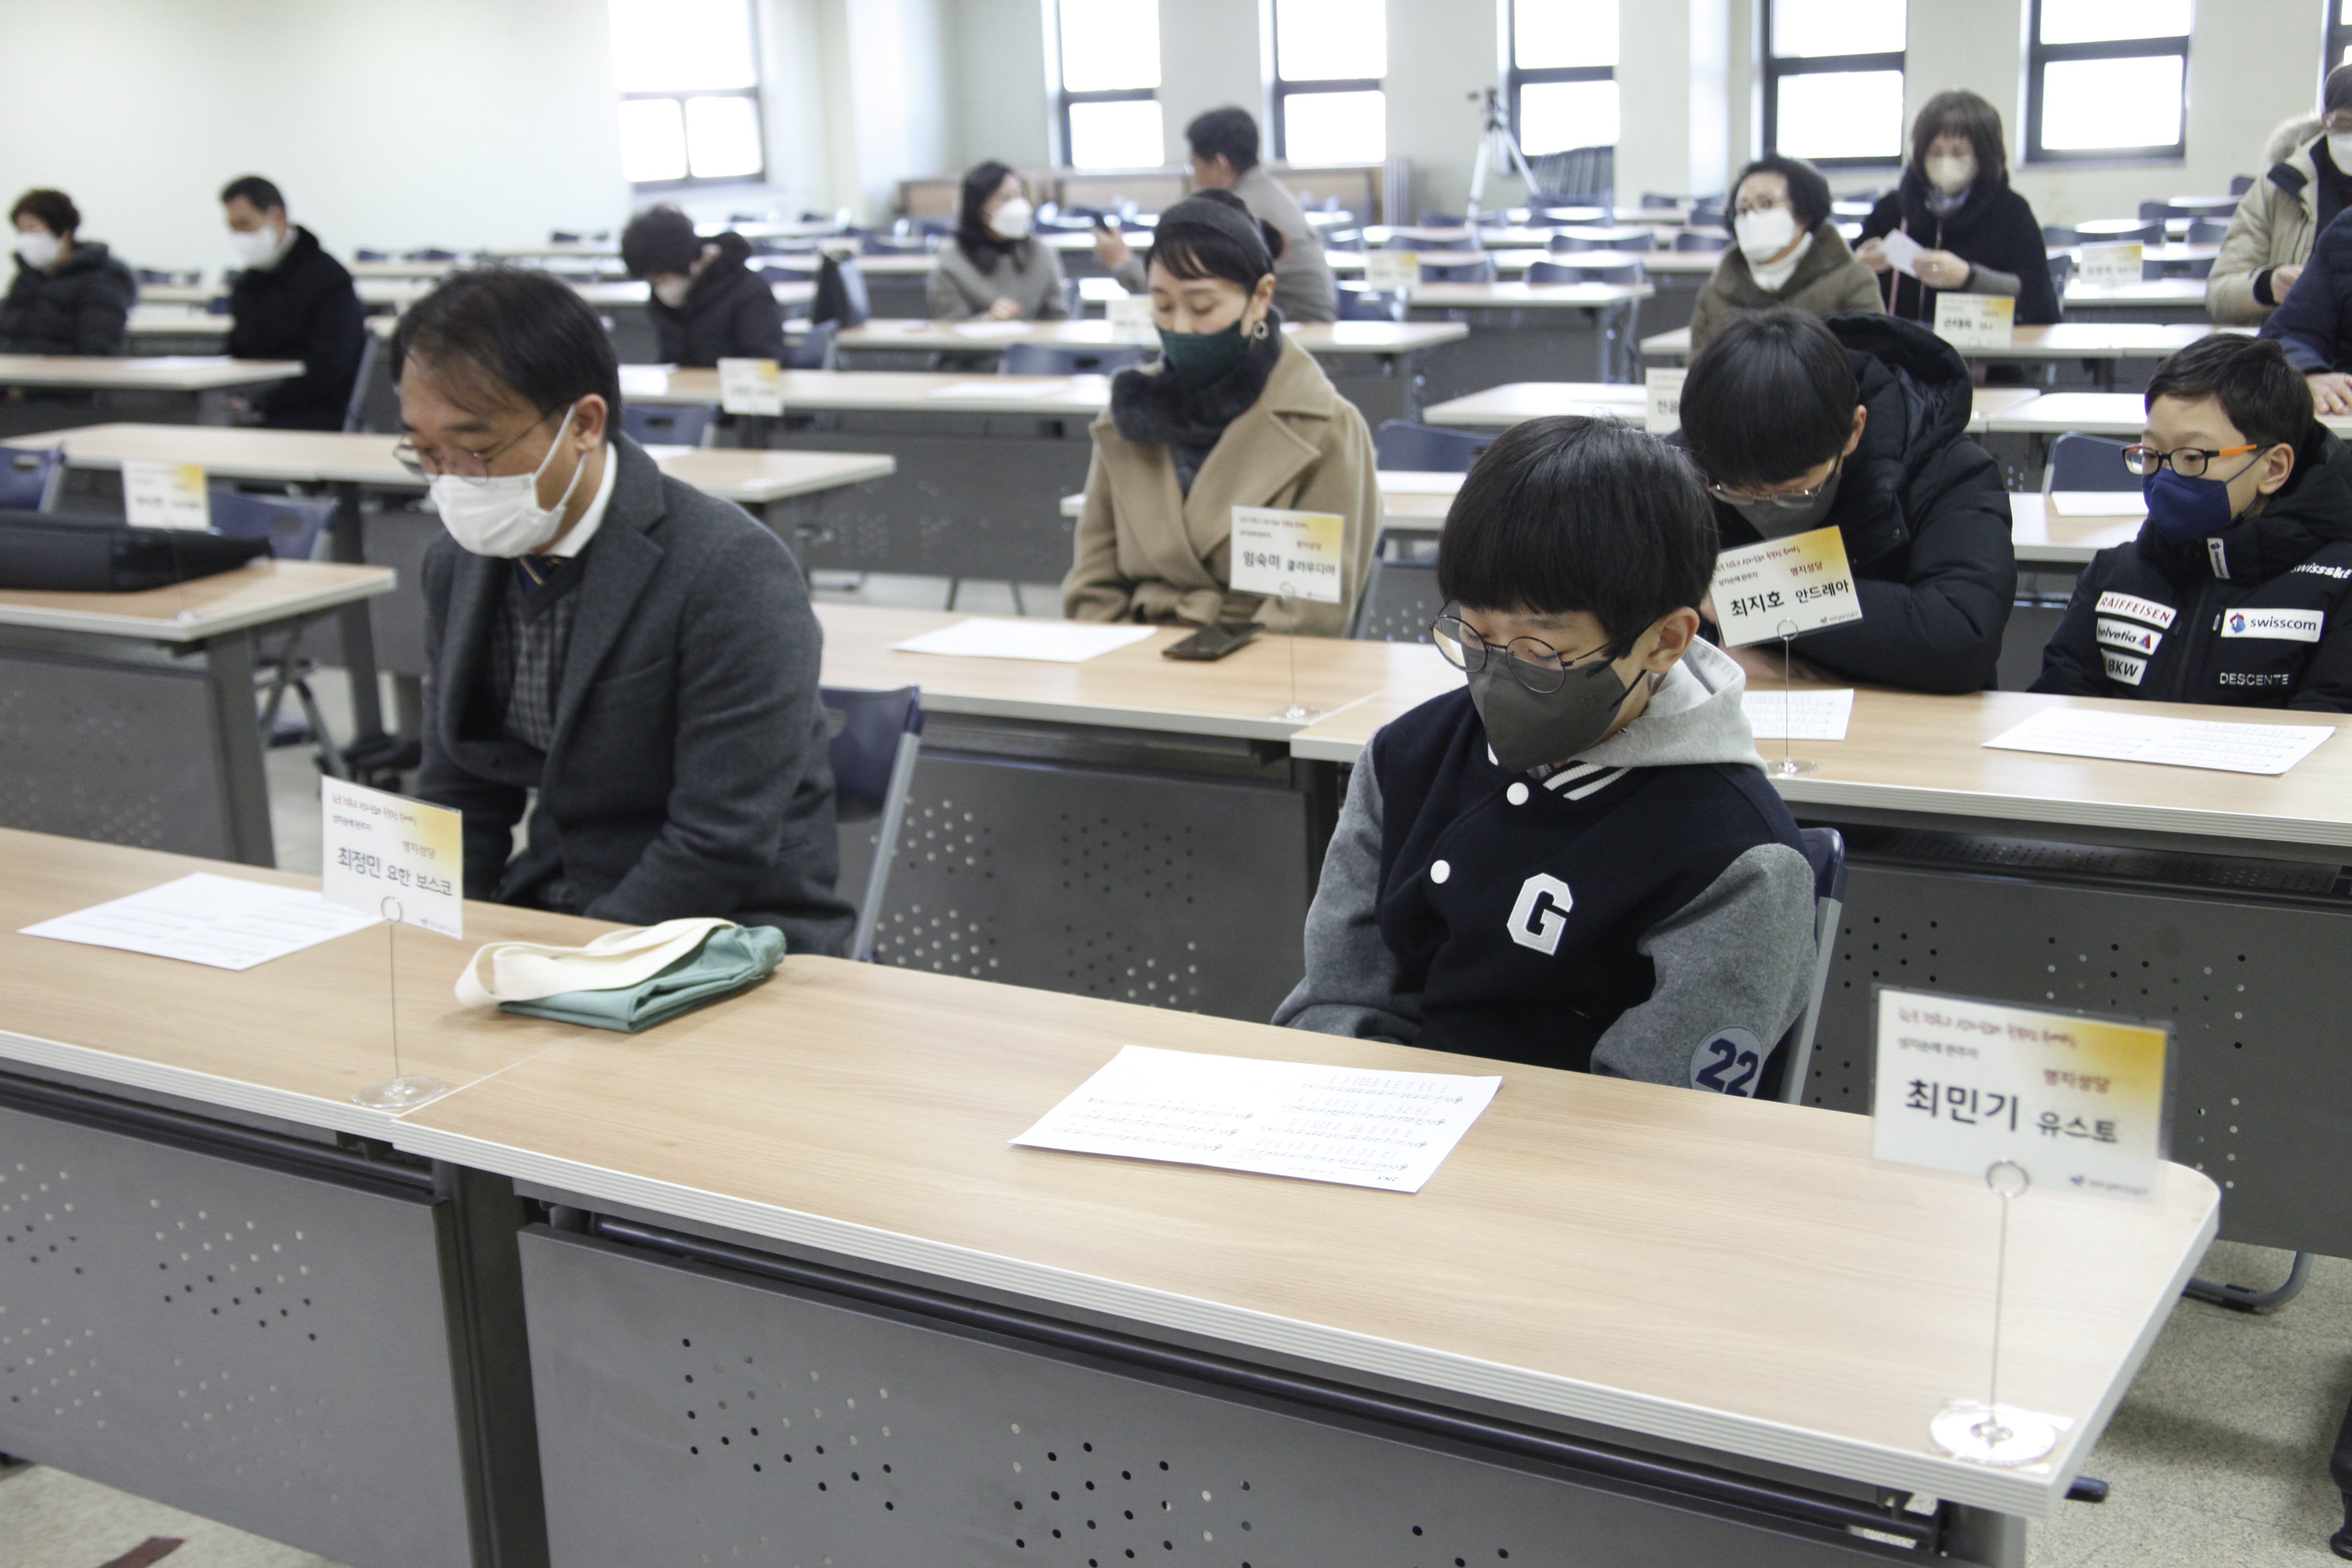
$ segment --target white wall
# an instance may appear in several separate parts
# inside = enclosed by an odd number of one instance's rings
[[[286,190],[292,216],[345,256],[356,246],[488,245],[542,241],[552,227],[607,226],[626,211],[629,189],[620,178],[608,38],[601,5],[562,0],[73,0],[68,5],[7,7],[8,86],[0,95],[0,195],[44,184],[66,189],[83,211],[87,237],[110,242],[130,264],[216,271],[231,263],[215,195],[230,177],[258,172]]]

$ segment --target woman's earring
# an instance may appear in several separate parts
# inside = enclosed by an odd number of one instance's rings
[[[1255,325],[1251,334],[1254,339],[1263,341],[1269,335],[1270,326],[1267,319],[1262,316]]]

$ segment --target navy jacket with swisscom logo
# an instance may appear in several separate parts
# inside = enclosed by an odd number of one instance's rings
[[[2347,598],[2352,595],[2352,450],[2315,422],[2297,448],[2296,466],[2285,488],[2215,538],[2179,545],[2166,542],[2147,523],[2134,542],[2101,551],[2080,577],[2067,612],[2045,649],[2043,669],[2031,689],[2049,693],[2225,705],[2352,711],[2352,628],[2346,625]]]

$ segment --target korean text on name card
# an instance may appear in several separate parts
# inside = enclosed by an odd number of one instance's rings
[[[1411,291],[1419,282],[1420,255],[1415,251],[1381,249],[1368,251],[1365,256],[1367,287],[1377,291]]]
[[[1679,402],[1687,372],[1685,368],[1654,368],[1644,372],[1644,431],[1654,435],[1671,435],[1680,428]]]
[[[723,358],[718,361],[721,411],[732,415],[777,416],[784,412],[779,362],[771,359]]]
[[[462,938],[464,886],[462,818],[460,813],[330,777],[321,781],[322,894],[332,901],[455,938]]]
[[[2139,283],[2143,277],[2144,248],[2140,243],[2089,244],[2082,247],[2076,278],[2086,286],[2113,287]]]
[[[1230,555],[1232,589],[1325,603],[1339,603],[1344,596],[1345,519],[1339,515],[1235,505],[1232,510]]]
[[[1937,297],[1934,331],[1959,350],[1999,348],[2010,345],[2013,342],[2015,300],[2012,297],[1945,292]]]
[[[1711,594],[1724,646],[1738,647],[1805,633],[1864,618],[1840,530],[1833,525],[1723,552],[1719,557]]]
[[[197,531],[210,528],[209,501],[205,471],[202,465],[126,459],[121,464],[126,521],[133,526]]]

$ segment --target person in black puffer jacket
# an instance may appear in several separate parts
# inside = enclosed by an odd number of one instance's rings
[[[1912,127],[1910,154],[1896,188],[1879,200],[1863,225],[1856,257],[1880,274],[1888,313],[1932,324],[1939,294],[1949,291],[2014,296],[2016,324],[2045,324],[2059,321],[2062,309],[2050,276],[2046,246],[2032,208],[2009,184],[2004,137],[1998,110],[1976,93],[1956,90],[1937,94],[1924,106]],[[1884,251],[1884,237],[1897,229],[1927,249],[1915,276],[1892,269]]]
[[[2146,443],[2126,454],[2136,468],[2162,462],[2143,478],[2151,512],[2135,542],[2100,552],[2082,574],[2032,690],[2058,694],[2352,712],[2352,451],[2315,419],[2310,391],[2274,340],[2216,333],[2164,361],[2147,385]]]
[[[77,239],[80,216],[71,200],[60,191],[37,188],[20,196],[9,215],[16,232],[16,274],[0,308],[0,353],[61,355],[116,355],[124,352],[128,312],[136,298],[137,285],[130,270],[101,243]]]
[[[722,358],[784,359],[785,344],[782,312],[768,279],[747,266],[752,253],[749,242],[730,230],[705,242],[682,210],[665,204],[633,218],[622,236],[622,258],[631,276],[648,281],[652,297],[649,307],[664,361],[683,366],[711,368]]]
[[[301,361],[304,374],[256,390],[249,404],[265,426],[332,431],[342,429],[365,344],[364,310],[347,268],[324,250],[311,230],[289,224],[279,188],[256,175],[232,181],[220,195],[233,245],[244,265],[232,284],[229,306],[234,323],[226,346],[232,358]]]
[[[1683,439],[1708,479],[1726,550],[1832,524],[1841,530],[1864,618],[1805,635],[1795,665],[1829,678],[1949,694],[1983,689],[1992,678],[2016,586],[2009,500],[1995,460],[1965,434],[1974,395],[1968,366],[1951,346],[1923,327],[1888,315],[1855,312],[1820,318],[1788,308],[1740,315],[1693,360],[1682,394]],[[1752,674],[1780,677],[1780,649],[1737,649]]]

